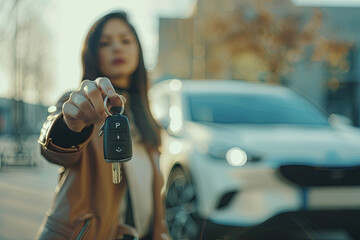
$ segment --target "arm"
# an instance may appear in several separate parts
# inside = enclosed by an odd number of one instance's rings
[[[38,141],[41,146],[41,153],[49,162],[66,167],[72,166],[80,159],[81,151],[87,144],[90,140],[93,132],[93,125],[87,128],[80,132],[74,132],[68,128],[63,119],[63,115],[61,112],[62,108],[62,104],[68,99],[70,94],[66,92],[60,99],[56,105],[58,110],[54,113],[49,116],[43,125],[40,134]]]
[[[64,94],[60,99],[56,105],[58,111],[54,114],[50,115],[44,124],[38,141],[41,145],[41,153],[48,161],[68,168],[78,162],[81,157],[82,150],[86,147],[92,137],[94,124],[104,121],[106,117],[103,100],[107,93],[111,102],[115,105],[121,105],[120,99],[115,93],[115,91],[109,79],[105,78],[98,78],[94,81],[86,80],[82,81],[78,90]]]

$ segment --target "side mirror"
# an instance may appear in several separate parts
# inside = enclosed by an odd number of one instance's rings
[[[329,123],[332,124],[336,124],[347,125],[352,126],[353,124],[352,120],[346,116],[339,114],[331,114],[328,119]]]

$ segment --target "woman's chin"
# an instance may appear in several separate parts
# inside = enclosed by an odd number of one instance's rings
[[[128,86],[130,78],[130,75],[126,74],[116,74],[112,75],[109,75],[108,77],[114,86],[116,86],[126,88]]]
[[[130,76],[131,75],[130,71],[118,70],[116,71],[111,71],[110,75],[109,73],[110,78],[126,78]]]

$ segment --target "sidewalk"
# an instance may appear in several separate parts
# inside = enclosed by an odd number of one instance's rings
[[[29,167],[10,167],[5,170],[0,172],[0,240],[13,240],[17,239],[21,240],[34,239],[34,238],[46,211],[51,205],[57,181],[57,172],[58,166],[51,164],[49,164],[44,158],[40,167],[33,168]]]

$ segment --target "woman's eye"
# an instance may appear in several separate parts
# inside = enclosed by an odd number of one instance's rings
[[[129,39],[123,39],[122,42],[124,44],[128,44],[132,41]]]
[[[109,42],[100,42],[100,47],[108,46],[109,44]]]

